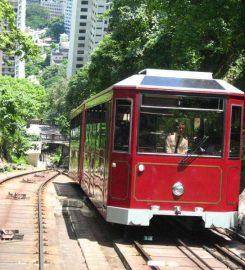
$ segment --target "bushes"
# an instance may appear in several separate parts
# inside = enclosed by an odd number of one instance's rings
[[[37,118],[41,116],[45,110],[46,106],[46,94],[43,87],[34,85],[27,80],[23,79],[16,79],[5,76],[0,76],[0,156],[9,162],[16,158],[19,158],[24,155],[25,151],[31,146],[26,134],[25,126],[30,119]]]

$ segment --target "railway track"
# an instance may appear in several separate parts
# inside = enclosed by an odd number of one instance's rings
[[[38,269],[53,270],[57,270],[67,269],[67,265],[70,265],[74,258],[78,260],[74,264],[74,269],[78,269],[78,264],[80,264],[80,269],[88,269],[84,265],[81,252],[77,244],[71,239],[72,235],[67,235],[66,221],[62,214],[60,202],[56,199],[55,185],[67,186],[69,182],[56,171],[44,171],[40,172],[25,173],[19,176],[14,176],[4,179],[0,184],[0,270],[17,269],[28,269],[33,270]],[[71,251],[67,253],[67,246]]]
[[[88,215],[87,209],[85,215],[81,214],[81,210],[77,209],[72,212],[68,212],[60,219],[67,219],[67,228],[73,227],[82,252],[76,254],[76,260],[85,260],[86,264],[82,269],[121,269],[113,252],[109,250],[109,245],[113,250],[113,243],[116,251],[126,269],[176,269],[180,270],[199,269],[235,269],[245,269],[244,259],[235,254],[233,250],[211,237],[207,246],[205,243],[189,241],[188,232],[179,230],[171,224],[161,230],[157,226],[154,238],[143,241],[144,237],[135,237],[135,241],[129,242],[116,241],[116,235],[109,237],[111,225],[104,222],[103,226],[95,221],[95,215]],[[65,260],[71,260],[65,265],[70,265],[73,261],[67,253],[69,246],[57,248],[56,243],[61,236],[56,230],[57,223],[53,219],[51,208],[53,196],[46,195],[49,182],[63,176],[52,170],[45,172],[36,172],[13,178],[0,183],[0,229],[1,233],[0,248],[0,270],[17,269],[53,269],[68,269],[61,266],[61,256]],[[161,234],[168,240],[162,241],[155,236]],[[107,234],[107,240],[103,242],[102,236]],[[67,185],[60,185],[59,189],[63,189]],[[69,213],[74,213],[69,218]],[[111,238],[111,244],[107,241]],[[102,264],[102,257],[105,262]],[[62,197],[62,193],[57,195]]]
[[[128,270],[136,270],[140,269],[144,270],[151,269],[157,270],[166,269],[172,269],[185,270],[189,269],[216,270],[231,269],[233,270],[244,269],[244,261],[228,249],[226,249],[217,245],[215,250],[202,246],[189,246],[180,239],[178,239],[176,245],[171,245],[148,243],[139,243],[137,240],[130,244],[120,243],[114,243],[115,248],[124,264],[125,268]]]
[[[128,241],[115,241],[114,245],[116,250],[124,264],[126,269],[174,269],[182,270],[197,269],[212,269],[216,270],[229,269],[236,270],[241,269],[245,269],[245,264],[244,256],[245,248],[242,239],[240,242],[230,238],[228,240],[227,235],[216,234],[216,230],[203,229],[194,233],[179,223],[175,223],[169,219],[165,219],[160,222],[156,222],[151,230],[142,231],[143,233],[137,235],[137,231],[134,231],[129,237]]]
[[[245,243],[245,235],[240,232],[240,231],[233,228],[229,229],[213,228],[215,229],[211,229],[211,230],[227,237],[231,239],[237,240],[243,243]]]
[[[181,270],[194,269],[227,269],[227,267],[218,261],[212,256],[199,247],[192,247],[188,246],[180,239],[180,243],[175,245],[166,245],[162,244],[158,245],[144,243],[142,244],[134,241],[134,243],[130,245],[120,244],[114,244],[117,250],[124,262],[126,269],[153,269],[157,270],[164,269],[177,269]]]
[[[40,270],[44,270],[45,257],[44,252],[44,230],[45,226],[44,225],[44,221],[43,216],[45,216],[44,210],[42,206],[44,203],[42,199],[43,199],[43,193],[44,189],[48,182],[55,178],[60,174],[58,173],[56,173],[56,174],[48,176],[47,179],[44,177],[45,179],[41,184],[38,189],[37,194],[38,192],[38,206],[37,204],[38,210],[38,229],[39,227],[38,234],[38,243],[39,253],[38,251],[39,257],[39,268]]]
[[[15,269],[17,265],[22,265],[24,269],[28,268],[33,269],[44,269],[44,232],[43,228],[44,224],[44,218],[45,214],[42,205],[42,194],[44,186],[53,179],[58,176],[59,173],[54,171],[43,171],[41,172],[27,173],[17,177],[10,177],[1,182],[0,188],[1,192],[0,217],[0,226],[1,230],[0,237],[0,257],[1,269]]]
[[[210,243],[207,247],[206,241],[202,242],[190,241],[192,242],[181,240],[179,234],[181,237],[193,239],[193,235],[182,227],[181,228],[177,228],[179,224],[174,225],[171,221],[168,228],[162,229],[156,226],[156,235],[164,234],[168,239],[162,244],[157,238],[153,241],[155,237],[149,237],[150,241],[143,241],[135,240],[131,243],[114,240],[114,248],[124,265],[126,269],[140,270],[149,269],[179,269],[177,270],[202,269],[204,270],[209,269],[217,270],[228,269],[245,269],[244,264],[244,260],[230,249],[221,245],[220,244],[220,239],[218,239],[214,236],[208,236],[211,230],[205,230],[200,232],[202,233],[205,231],[209,233],[203,237]],[[109,232],[111,230],[110,225],[106,224],[105,228],[101,223],[100,227],[104,227],[104,231]],[[136,238],[144,239],[143,235],[138,235]],[[133,232],[129,238],[135,239]],[[167,230],[171,228],[169,233]],[[146,229],[146,234],[148,233]]]

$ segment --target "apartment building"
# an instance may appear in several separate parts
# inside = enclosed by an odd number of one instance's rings
[[[1,51],[0,56],[0,74],[2,75],[6,75],[11,76],[17,78],[24,78],[25,76],[25,62],[20,60],[18,57],[14,56],[10,57],[6,57]],[[25,24],[26,6],[26,0],[9,0],[9,1],[13,6],[16,13],[16,24],[18,28],[24,32],[25,28]]]
[[[39,4],[40,2],[40,0],[27,0],[27,5],[34,4]]]
[[[49,15],[51,19],[55,17],[62,16],[64,15],[65,6],[66,0],[40,0],[40,5],[48,9]]]
[[[50,61],[50,65],[60,64],[64,61],[63,60],[68,58],[69,46],[69,39],[67,34],[64,33],[60,35],[60,38],[59,47],[52,50],[51,52]]]
[[[72,6],[73,0],[66,0],[64,14],[64,24],[65,32],[70,36],[71,27],[72,11]]]
[[[82,67],[89,61],[91,54],[93,50],[98,44],[102,39],[106,33],[108,25],[108,20],[102,17],[105,11],[110,8],[110,0],[73,0],[72,11],[72,16],[70,38],[70,47],[68,61],[68,65],[67,74],[70,78],[76,71],[78,69]]]

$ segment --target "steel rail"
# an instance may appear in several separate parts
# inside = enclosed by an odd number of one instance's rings
[[[244,269],[245,269],[245,261],[244,261],[235,254],[228,249],[224,247],[218,246],[220,245],[215,244],[215,248],[222,253],[229,257],[231,260],[232,261],[236,264],[240,266]]]
[[[26,172],[15,175],[10,176],[5,178],[1,180],[0,179],[0,184],[1,184],[9,180],[20,177],[25,176],[31,174],[37,173],[40,172],[44,172],[48,170],[38,170],[36,171]]]
[[[135,241],[133,242],[138,252],[139,252],[146,262],[150,261],[151,260],[152,260],[151,256],[144,250],[141,244],[140,245],[138,241]],[[160,268],[156,266],[150,266],[149,264],[149,267],[155,270],[160,270]]]
[[[199,264],[189,256],[185,253],[185,255],[189,258],[201,269],[204,269],[202,270],[209,268],[207,269],[213,270],[214,268],[212,267],[206,262],[198,255],[185,244],[182,240],[178,239],[177,238],[178,243],[179,243],[183,246],[193,255],[204,265],[206,266],[204,267]],[[182,250],[178,247],[182,252],[184,251]]]
[[[38,219],[39,235],[38,239],[39,253],[39,270],[44,270],[44,257],[43,240],[43,227],[42,210],[42,195],[43,189],[47,183],[59,175],[61,174],[59,172],[53,176],[45,181],[45,182],[41,184],[38,190]]]
[[[232,270],[236,270],[238,269],[237,266],[232,265],[231,263],[223,259],[225,258],[217,254],[214,254],[216,253],[206,246],[202,247],[208,252],[215,258],[224,264],[230,269]]]
[[[242,241],[244,244],[245,242],[245,235],[241,233],[240,233],[237,231],[233,229],[225,229],[226,232],[230,235],[232,236],[230,237],[237,238],[237,240]]]
[[[245,235],[241,233],[243,232],[239,232],[234,228],[229,228],[231,229],[225,228],[227,229],[221,229],[216,227],[212,229],[209,230],[214,231],[218,233],[228,237],[232,239],[238,240],[240,242],[245,243]]]

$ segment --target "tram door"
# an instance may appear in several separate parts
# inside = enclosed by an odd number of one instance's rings
[[[241,166],[242,146],[242,140],[243,118],[243,101],[234,101],[236,100],[230,102],[231,115],[230,120],[231,120],[230,127],[229,135],[228,154],[228,160],[226,164],[227,170],[227,177],[228,181],[227,186],[227,202],[232,205],[237,204],[237,200],[239,197],[240,185],[240,181],[237,179],[240,179]]]
[[[110,169],[110,180],[109,195],[112,199],[124,201],[128,198],[130,173],[131,153],[131,132],[132,120],[131,122],[132,114],[132,99],[116,99],[114,119],[114,132],[112,149]]]

